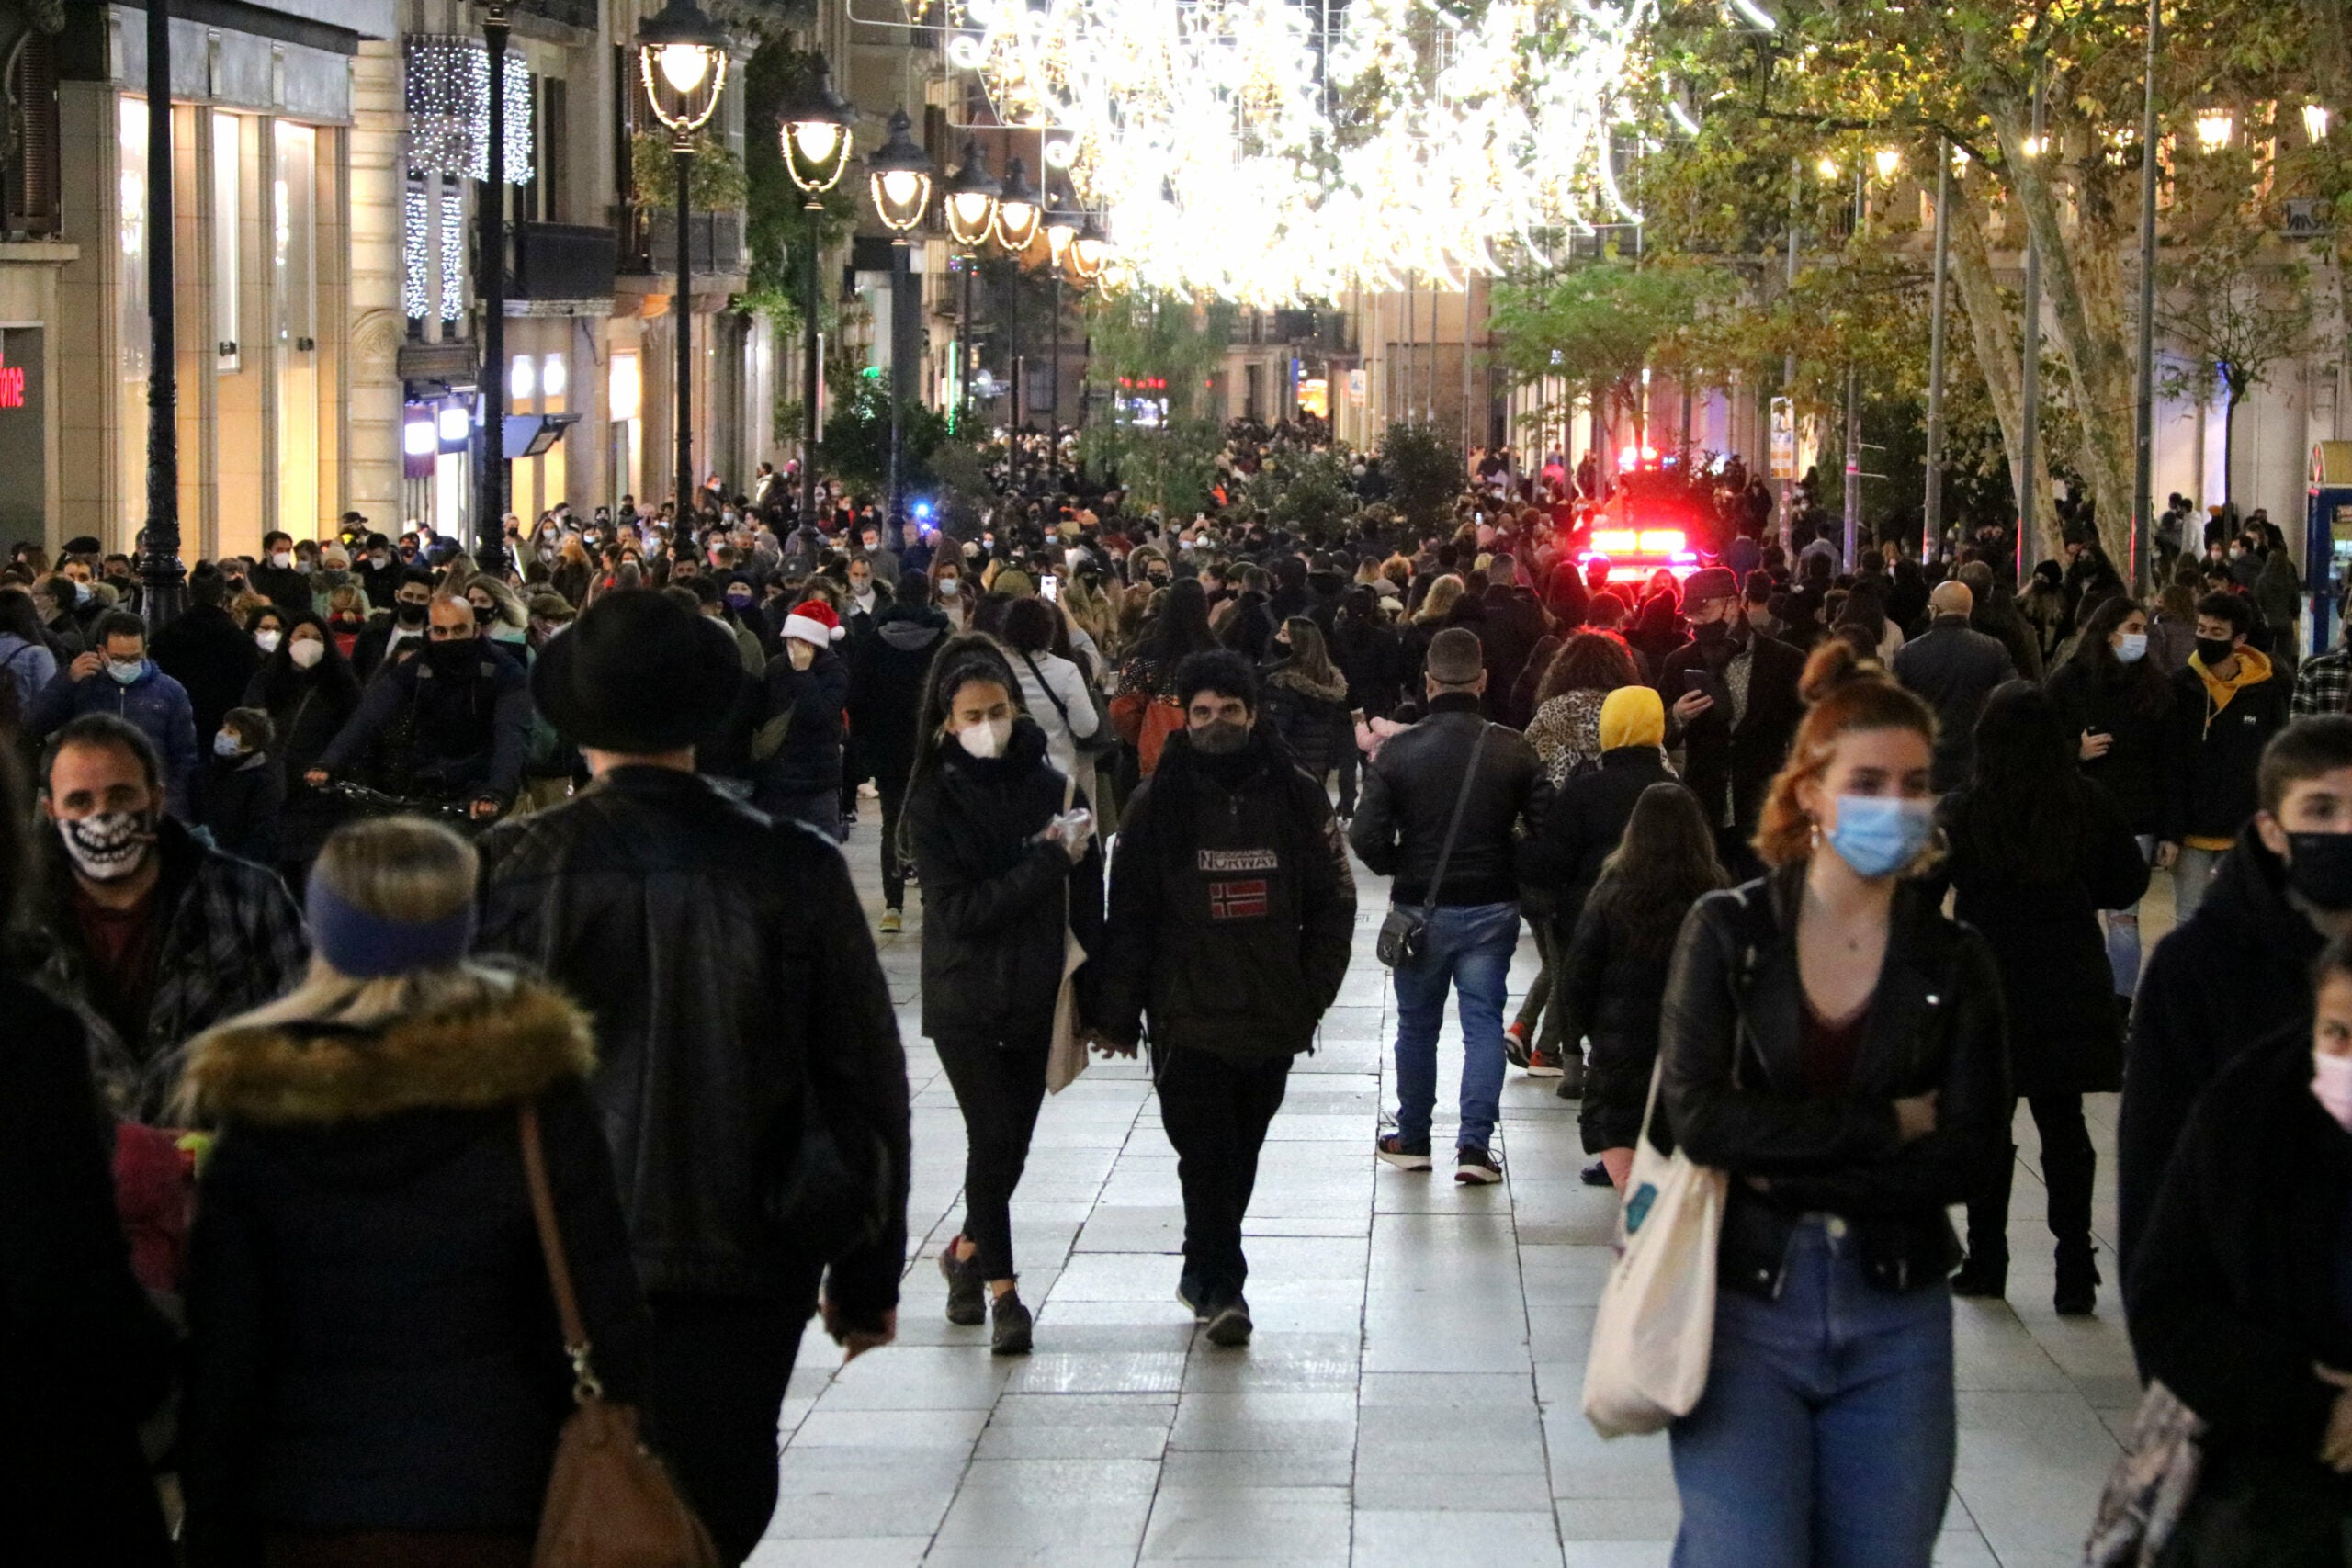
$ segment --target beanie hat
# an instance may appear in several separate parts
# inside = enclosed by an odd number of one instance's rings
[[[1598,721],[1599,742],[1603,752],[1634,746],[1663,746],[1665,723],[1663,701],[1656,690],[1646,685],[1635,684],[1618,688],[1604,697]]]
[[[782,627],[782,636],[823,647],[842,639],[846,634],[831,606],[823,600],[812,598],[802,602],[790,611]]]

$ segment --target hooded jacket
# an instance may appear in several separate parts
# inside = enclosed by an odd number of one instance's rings
[[[806,1260],[771,1209],[813,1114],[844,1149],[879,1148],[879,1206],[889,1222],[869,1246],[834,1263],[829,1293],[851,1312],[874,1315],[895,1303],[903,1259],[909,1119],[905,1061],[881,968],[840,851],[800,825],[775,822],[694,775],[653,766],[618,767],[560,807],[500,824],[478,842],[484,868],[478,951],[510,953],[537,964],[594,1014],[603,1058],[592,1084],[621,1184],[639,1268],[649,1291],[788,1301]]]
[[[877,612],[864,637],[853,644],[847,709],[861,755],[884,788],[904,788],[916,753],[916,735],[923,682],[940,644],[948,634],[948,616],[933,607],[893,604]]]
[[[181,683],[188,694],[199,746],[208,745],[228,710],[237,705],[265,658],[259,647],[227,610],[216,604],[195,604],[154,634],[150,649],[156,667]]]
[[[937,765],[909,795],[904,810],[922,897],[922,1027],[929,1038],[949,1033],[1023,1045],[1043,1044],[1049,1033],[1064,965],[1066,925],[1091,955],[1102,950],[1102,855],[1099,837],[1075,865],[1060,844],[1037,836],[1064,809],[1067,780],[1046,762],[1045,735],[1033,720],[1016,719],[1003,756],[977,760],[952,739],[940,744]],[[1067,797],[1086,806],[1082,792]]]
[[[2226,682],[2211,675],[2197,655],[2173,680],[2174,701],[2166,737],[2160,838],[2210,851],[2227,849],[2258,807],[2257,773],[2261,753],[2271,737],[2289,721],[2292,683],[2277,677],[2268,657],[2251,648],[2240,648],[2235,674]]]
[[[781,746],[769,759],[754,761],[755,803],[769,810],[793,798],[841,788],[843,763],[842,721],[851,683],[849,667],[832,648],[820,648],[807,671],[796,670],[787,655],[770,660],[764,675],[765,702],[762,711],[762,723],[790,716]]]
[[[530,1208],[516,1115],[522,1102],[537,1102],[560,1228],[600,1378],[616,1401],[639,1397],[650,1328],[631,1264],[610,1161],[583,1080],[594,1063],[587,1018],[546,986],[483,968],[461,1000],[372,1028],[317,1023],[232,1023],[207,1034],[191,1049],[186,1090],[195,1112],[222,1127],[201,1177],[187,1293],[194,1343],[183,1424],[189,1554],[198,1567],[253,1563],[270,1532],[469,1531],[530,1536],[536,1527],[572,1381]]]
[[[1356,908],[1355,888],[1343,841],[1320,782],[1292,765],[1281,744],[1261,725],[1237,759],[1209,758],[1194,750],[1182,733],[1170,738],[1159,767],[1125,806],[1113,878],[1098,1016],[1107,1035],[1135,1041],[1147,1013],[1154,1043],[1251,1060],[1286,1057],[1307,1049],[1348,969]]]
[[[1346,680],[1337,674],[1329,682],[1317,682],[1291,661],[1285,661],[1265,673],[1261,698],[1263,720],[1279,735],[1301,771],[1319,782],[1340,762],[1342,748],[1353,742]]]
[[[2145,967],[2132,1018],[2118,1126],[2119,1252],[2127,1271],[2198,1094],[2239,1054],[2271,1034],[2308,1028],[2311,1013],[2310,968],[2325,943],[2315,925],[2290,901],[2283,863],[2247,824],[2191,918],[2157,944]]]
[[[191,701],[186,689],[148,658],[136,680],[124,685],[104,671],[75,680],[69,668],[62,665],[28,716],[28,728],[40,734],[51,734],[73,719],[90,713],[110,713],[132,724],[153,742],[163,761],[168,808],[182,822],[194,821],[193,782],[201,762]]]

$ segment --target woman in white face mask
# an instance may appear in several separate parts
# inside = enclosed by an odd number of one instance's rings
[[[2201,1094],[2134,1251],[2124,1292],[2132,1341],[2146,1376],[2162,1383],[2205,1424],[2197,1488],[2162,1558],[2166,1564],[2339,1564],[2352,1531],[2352,944],[2338,940],[2318,960],[2309,1049],[2287,1041],[2241,1054]]]
[[[948,1321],[972,1326],[994,1317],[990,1347],[998,1354],[1024,1354],[1031,1347],[1031,1317],[1016,1292],[1008,1211],[1046,1091],[1048,1043],[1064,965],[1066,925],[1090,952],[1100,946],[1102,863],[1084,799],[1048,763],[1045,734],[1018,706],[1019,682],[995,642],[973,634],[944,643],[933,667],[918,720],[920,740],[900,825],[922,895],[922,1030],[934,1042],[967,1126],[966,1220],[939,1263],[949,1282]]]

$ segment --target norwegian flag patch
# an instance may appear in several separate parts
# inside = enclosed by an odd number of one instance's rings
[[[1261,919],[1266,918],[1270,909],[1269,883],[1264,879],[1215,881],[1208,885],[1210,917],[1216,920]]]

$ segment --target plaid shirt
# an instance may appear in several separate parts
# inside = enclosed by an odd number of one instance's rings
[[[2298,671],[2290,703],[2290,717],[2352,712],[2352,647],[2341,647],[2306,660]]]
[[[70,904],[72,875],[61,844],[51,844],[52,942],[37,976],[43,989],[78,1013],[90,1030],[96,1073],[118,1112],[133,1120],[156,1123],[165,1117],[190,1039],[214,1024],[278,997],[299,981],[307,970],[311,948],[301,914],[277,872],[203,846],[168,817],[161,824],[158,852],[165,860],[158,893],[166,904],[142,1040],[126,1041],[108,1021],[91,989],[88,961]]]

